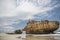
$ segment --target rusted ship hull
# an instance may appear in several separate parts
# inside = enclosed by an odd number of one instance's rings
[[[23,30],[27,31],[25,32],[28,33],[32,33],[36,34],[41,33],[52,33],[59,28],[59,22],[57,21],[51,21],[45,20],[47,21],[31,21],[27,23],[27,25]]]

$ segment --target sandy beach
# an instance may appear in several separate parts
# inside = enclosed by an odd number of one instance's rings
[[[21,36],[21,34],[0,34],[0,40],[60,40],[60,34],[27,34],[26,38],[22,39]]]

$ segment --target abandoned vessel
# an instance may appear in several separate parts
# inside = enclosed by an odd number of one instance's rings
[[[43,21],[39,21],[31,20],[33,21],[29,21],[26,26],[23,30],[27,32],[26,33],[38,34],[42,33],[40,34],[45,33],[52,33],[59,28],[59,22],[57,21],[49,21],[47,20]]]

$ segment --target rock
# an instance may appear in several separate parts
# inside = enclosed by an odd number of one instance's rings
[[[27,32],[25,33],[32,33],[36,34],[41,33],[53,33],[53,31],[57,30],[59,27],[59,22],[57,21],[47,21],[49,20],[41,21],[37,21],[31,20],[33,21],[29,21],[26,26],[23,30]]]
[[[21,34],[23,32],[20,30],[15,30],[14,33],[17,34]]]

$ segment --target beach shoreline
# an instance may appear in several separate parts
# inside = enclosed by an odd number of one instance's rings
[[[25,39],[23,40],[60,40],[60,34],[27,34]],[[0,40],[21,40],[21,34],[0,34]]]

